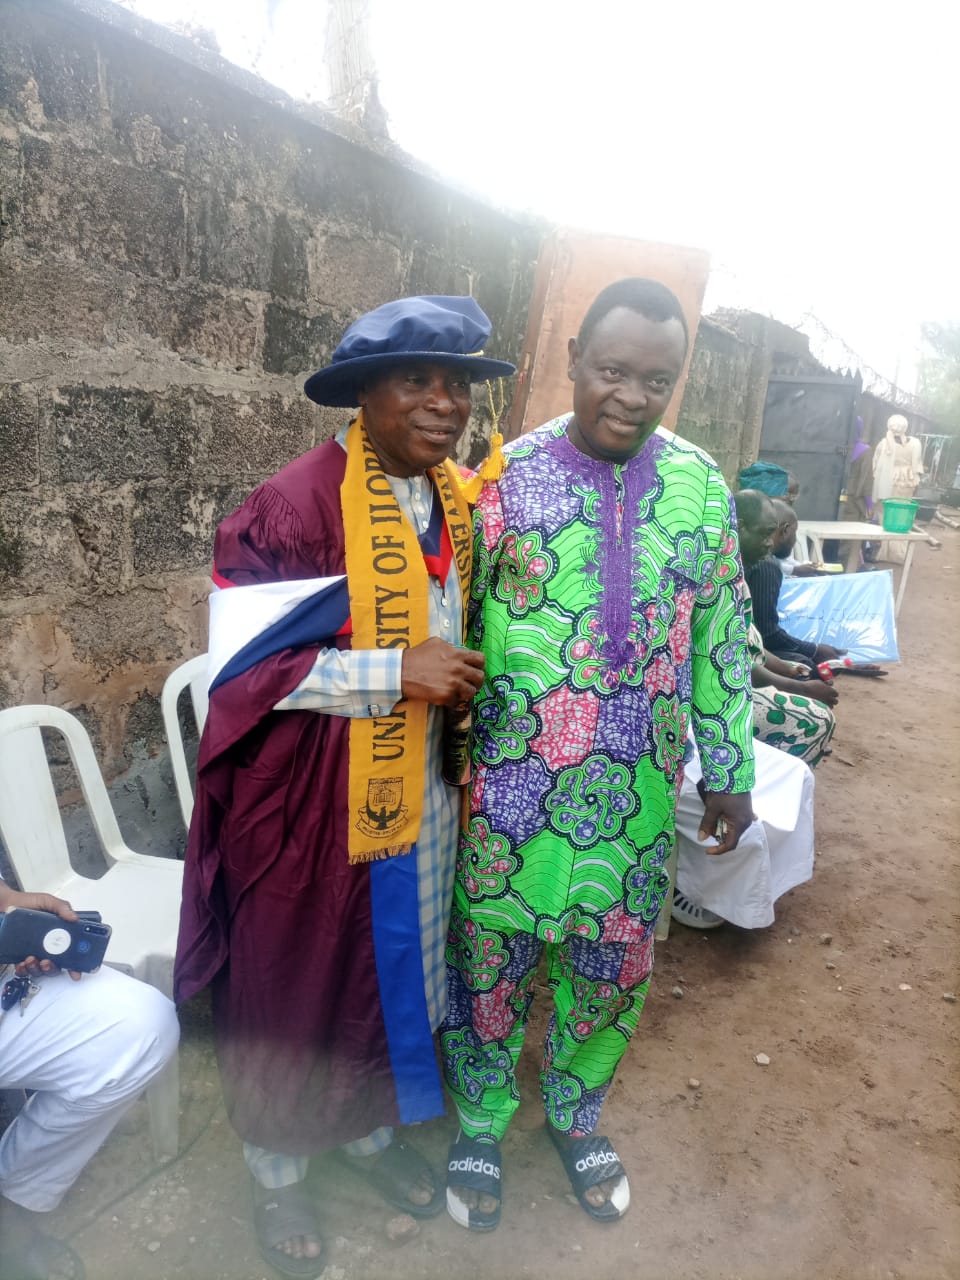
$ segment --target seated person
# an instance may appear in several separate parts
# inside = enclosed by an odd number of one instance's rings
[[[772,499],[779,522],[772,549],[783,576],[807,577],[819,575],[822,571],[818,565],[811,562],[797,562],[793,555],[797,537],[798,522],[793,506],[783,498]]]
[[[741,490],[734,495],[738,521],[741,555],[746,580],[753,602],[753,619],[761,635],[765,651],[788,662],[801,663],[810,667],[822,662],[840,657],[846,652],[828,644],[818,644],[791,636],[780,627],[777,604],[783,575],[771,552],[780,522],[769,497],[756,490]]]
[[[809,676],[810,669],[805,663],[785,661],[765,651],[758,631],[752,620],[752,601],[744,583],[744,610],[748,628],[748,649],[751,659],[754,735],[769,745],[802,759],[813,769],[827,753],[836,723],[832,709],[840,696],[834,685]]]
[[[834,684],[805,677],[809,669],[804,664],[787,662],[765,652],[754,642],[760,638],[753,628],[750,643],[752,667],[754,735],[769,745],[802,759],[813,769],[827,753],[836,723],[833,711],[839,696]]]
[[[677,868],[672,918],[689,927],[708,930],[729,922],[746,929],[765,928],[774,922],[774,902],[790,889],[812,878],[814,859],[814,775],[808,766],[797,758],[755,741],[756,782],[751,795],[756,819],[741,837],[736,848],[720,857],[712,856],[697,836],[705,808],[700,794],[701,766],[691,742],[676,811]]]
[[[179,1029],[173,1003],[154,988],[106,967],[74,984],[81,975],[61,973],[50,961],[26,957],[15,966],[0,967],[0,987],[15,975],[32,977],[37,989],[26,1004],[0,1015],[0,1089],[25,1089],[35,1091],[0,1138],[0,1275],[6,1280],[41,1280],[49,1276],[62,1280],[81,1280],[84,1266],[71,1247],[40,1230],[41,1215],[56,1208],[82,1170],[129,1107],[177,1051]],[[67,902],[46,893],[20,893],[0,880],[0,913],[16,907],[53,912],[68,921],[77,917]]]

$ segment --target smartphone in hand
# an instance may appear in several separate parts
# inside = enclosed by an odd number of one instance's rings
[[[48,959],[62,969],[79,972],[91,972],[102,964],[112,931],[110,926],[103,924],[97,911],[80,913],[77,921],[67,921],[52,913],[25,908],[16,908],[0,916],[0,964],[15,964],[32,955],[38,960]]]

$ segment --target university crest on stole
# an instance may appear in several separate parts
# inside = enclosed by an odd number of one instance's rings
[[[403,803],[404,778],[399,777],[368,780],[366,804],[358,813],[357,829],[369,837],[382,837],[388,841],[403,828],[408,812]]]

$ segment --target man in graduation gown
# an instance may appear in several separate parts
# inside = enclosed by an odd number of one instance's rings
[[[332,1147],[397,1206],[424,1217],[442,1208],[442,1196],[423,1157],[393,1136],[393,1126],[431,1118],[444,1109],[431,1036],[446,1012],[445,946],[461,794],[440,778],[443,709],[468,702],[482,680],[483,658],[461,646],[470,572],[470,517],[458,470],[448,461],[470,414],[470,383],[514,372],[512,365],[477,355],[490,333],[490,323],[472,298],[425,297],[389,302],[349,327],[329,364],[306,381],[305,393],[319,404],[360,408],[351,424],[262,484],[218,529],[211,603],[211,697],[198,763],[197,797],[188,848],[175,983],[179,1001],[210,985],[225,1101],[254,1180],[254,1223],[263,1257],[285,1275],[316,1275],[323,1251],[314,1205],[301,1188],[310,1155]]]

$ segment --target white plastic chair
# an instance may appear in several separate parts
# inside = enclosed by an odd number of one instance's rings
[[[63,709],[42,705],[28,705],[0,711],[0,833],[20,884],[28,891],[49,892],[68,900],[76,910],[98,910],[112,930],[106,962],[172,996],[174,958],[178,932],[183,866],[179,860],[138,854],[124,844],[89,736],[79,720]],[[73,868],[41,731],[44,727],[58,731],[66,742],[108,869],[100,879],[79,875]],[[147,1090],[151,1136],[156,1156],[162,1160],[177,1155],[179,1128],[179,1079],[176,1056]]]
[[[166,679],[161,696],[161,711],[172,764],[175,785],[185,827],[189,830],[194,802],[194,790],[181,733],[178,711],[179,699],[185,688],[189,688],[192,707],[198,731],[202,734],[208,710],[207,680],[208,666],[208,654],[202,654],[178,666]]]
[[[818,536],[812,533],[802,533],[798,531],[792,554],[795,561],[800,564],[813,563],[823,563],[822,545]]]

